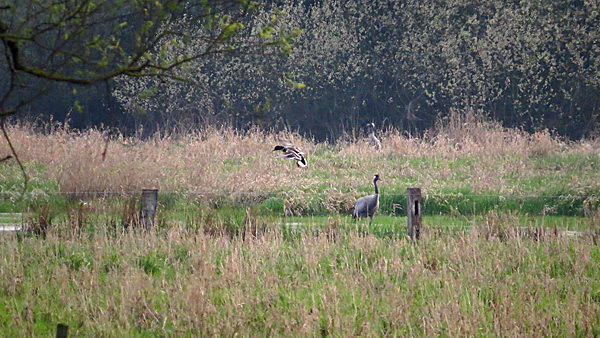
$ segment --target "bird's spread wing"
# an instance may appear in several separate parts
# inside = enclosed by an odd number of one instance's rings
[[[278,158],[283,158],[292,159],[296,161],[298,167],[307,167],[307,162],[304,156],[304,152],[301,151],[299,147],[294,146],[289,142],[285,141],[281,141],[273,150],[280,150],[284,152],[283,154],[278,156]]]
[[[292,144],[291,142],[287,141],[281,141],[276,148],[276,149],[277,150],[281,150],[287,153],[295,153],[303,156],[305,155],[303,151],[298,147]],[[284,149],[277,149],[278,148],[279,148],[281,147]]]
[[[285,153],[287,154],[279,155],[278,158],[287,158],[296,160],[301,161],[302,159],[302,157],[295,153]]]
[[[304,154],[300,149],[300,148],[293,146],[289,146],[288,148],[287,146],[287,151],[291,153],[295,153],[303,156]]]

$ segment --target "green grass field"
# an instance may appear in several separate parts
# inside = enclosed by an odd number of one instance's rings
[[[170,208],[160,207],[155,229],[147,233],[135,229],[135,217],[127,218],[126,212],[118,213],[128,203],[101,201],[106,209],[86,209],[80,204],[67,213],[55,212],[45,238],[25,233],[0,233],[0,331],[7,336],[51,336],[59,323],[67,324],[75,336],[319,335],[417,336],[446,335],[529,335],[592,336],[600,334],[600,230],[596,219],[582,216],[545,216],[493,211],[483,215],[424,215],[421,240],[413,245],[406,237],[406,216],[377,215],[371,227],[366,219],[354,220],[349,215],[286,216],[263,213],[259,206],[245,208],[221,207],[216,209],[178,202]],[[11,222],[40,223],[39,214],[26,216],[6,215],[1,220]],[[540,227],[547,230],[539,236],[518,229]]]
[[[263,223],[263,231],[233,237],[210,230],[200,231],[178,226],[165,227],[150,233],[83,230],[80,234],[68,233],[68,227],[50,232],[46,239],[0,234],[0,331],[6,336],[52,336],[57,323],[68,324],[74,336],[310,335],[359,336],[386,335],[412,335],[594,336],[600,334],[600,252],[597,235],[573,237],[555,237],[550,234],[538,240],[508,232],[506,236],[488,230],[489,220],[453,220],[457,227],[471,224],[470,231],[433,231],[434,223],[449,225],[448,218],[434,217],[427,220],[423,238],[415,245],[402,236],[390,236],[385,232],[397,226],[396,219],[384,218],[370,231],[346,228],[343,219],[311,219],[313,228],[296,231],[291,229],[307,219],[286,219],[286,224]]]

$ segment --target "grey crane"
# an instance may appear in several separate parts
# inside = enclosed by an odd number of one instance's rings
[[[371,146],[372,146],[377,150],[379,150],[381,148],[381,144],[380,140],[376,137],[375,132],[375,124],[371,122],[367,124],[367,127],[370,131],[368,139]]]
[[[373,176],[374,194],[362,197],[357,200],[354,205],[352,213],[352,218],[359,218],[370,217],[370,225],[372,225],[372,221],[374,215],[378,209],[379,205],[379,193],[377,183],[380,179],[379,173]]]

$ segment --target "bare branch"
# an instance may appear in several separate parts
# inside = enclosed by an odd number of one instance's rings
[[[10,139],[5,127],[5,117],[1,117],[3,118],[0,118],[0,128],[2,131],[4,137],[8,144],[12,154],[11,156],[13,156],[17,162],[19,166],[22,173],[24,179],[23,186],[23,193],[26,189],[29,181],[29,177],[21,161],[20,160],[18,155]]]

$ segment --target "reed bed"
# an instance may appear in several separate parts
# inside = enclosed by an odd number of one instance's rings
[[[407,186],[419,186],[426,194],[509,195],[544,196],[567,195],[583,196],[577,203],[579,210],[588,197],[598,196],[600,184],[600,138],[571,142],[554,136],[547,131],[528,133],[515,129],[504,128],[497,123],[473,114],[461,115],[454,113],[448,119],[439,121],[436,126],[419,137],[411,137],[391,128],[379,133],[383,148],[375,151],[363,137],[350,138],[334,143],[318,142],[291,132],[276,133],[253,129],[243,132],[227,128],[205,130],[183,134],[175,133],[157,134],[146,139],[110,134],[96,129],[77,131],[64,126],[48,126],[44,132],[25,124],[18,124],[7,127],[20,157],[27,166],[33,182],[44,186],[39,189],[78,196],[86,192],[138,192],[144,188],[157,188],[164,193],[193,195],[215,201],[224,199],[260,203],[271,198],[279,198],[290,213],[301,214],[316,209],[343,212],[356,197],[371,191],[371,178],[375,172],[383,176],[382,193],[389,195],[403,195]],[[309,165],[306,169],[297,169],[292,161],[277,159],[272,146],[283,140],[290,141],[306,151]],[[6,182],[13,182],[12,186],[3,185],[3,190],[17,191],[20,178],[17,170],[4,169],[15,164],[5,161],[1,174]],[[10,153],[5,143],[0,143],[0,154]],[[401,202],[394,198],[389,204]]]

